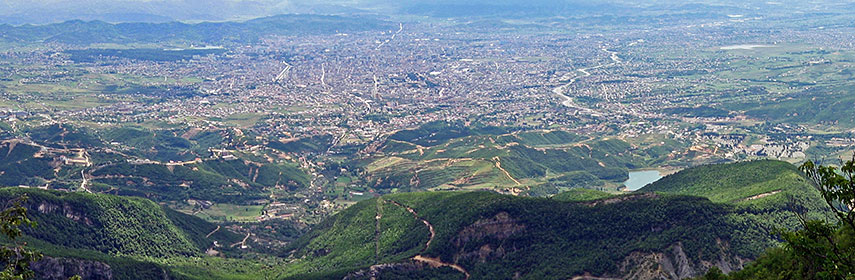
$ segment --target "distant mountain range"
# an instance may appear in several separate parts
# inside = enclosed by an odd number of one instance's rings
[[[697,6],[709,12],[711,8],[762,14],[802,12],[836,12],[853,9],[853,1],[781,1],[786,3],[763,1],[715,1],[709,0],[681,1],[669,0],[647,1],[603,0],[598,1],[558,0],[531,1],[517,0],[486,1],[482,0],[458,1],[440,0],[436,1],[418,0],[393,1],[389,0],[355,0],[351,1],[335,0],[310,1],[306,0],[41,0],[37,1],[5,0],[0,5],[0,24],[39,24],[56,23],[71,20],[96,20],[109,22],[223,21],[255,18],[289,13],[343,15],[369,14],[392,15],[408,14],[441,17],[468,17],[472,16],[529,17],[575,16],[581,14],[617,14],[630,15],[650,9],[655,11],[688,12],[698,11]]]
[[[78,45],[87,45],[101,43],[154,43],[217,44],[244,43],[256,41],[264,36],[277,35],[300,35],[348,33],[372,30],[388,30],[394,28],[394,24],[374,18],[309,15],[280,15],[239,22],[208,22],[192,24],[178,22],[156,23],[120,23],[116,24],[99,21],[87,21],[77,20],[45,25],[24,25],[20,26],[0,25],[0,42],[17,44],[56,43]]]
[[[53,23],[76,19],[85,20],[98,20],[110,22],[159,22],[195,20],[219,21],[240,18],[252,18],[297,11],[296,6],[290,5],[288,1],[264,0],[151,0],[147,1],[127,0],[42,0],[36,1],[6,0],[0,7],[0,22],[12,24],[32,23],[36,24]]]

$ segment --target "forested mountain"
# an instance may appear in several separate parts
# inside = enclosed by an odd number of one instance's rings
[[[20,188],[2,188],[0,192],[0,201],[11,201],[24,195],[29,198],[24,204],[31,219],[38,224],[34,227],[23,227],[25,240],[36,250],[44,253],[48,257],[33,265],[38,275],[53,279],[67,278],[76,274],[88,279],[139,279],[177,273],[167,266],[151,261],[158,259],[185,258],[203,256],[209,249],[228,254],[231,249],[229,245],[241,242],[243,237],[199,218],[174,211],[145,199],[98,194],[72,193]]]
[[[818,192],[790,164],[774,161],[751,162],[693,168],[671,176],[662,183],[638,193],[614,196],[593,191],[573,191],[558,195],[554,199],[514,197],[487,192],[421,193],[388,195],[360,203],[327,220],[292,245],[295,254],[304,260],[295,266],[293,279],[337,277],[348,275],[352,280],[374,276],[427,278],[436,276],[462,278],[468,275],[475,279],[566,279],[584,275],[620,278],[658,278],[675,279],[701,275],[714,266],[726,272],[739,269],[748,261],[757,258],[768,248],[777,244],[773,231],[778,226],[793,229],[798,227],[794,205],[818,217],[826,215]],[[755,184],[780,186],[773,195]],[[741,193],[744,197],[722,199],[714,194]],[[699,185],[711,185],[709,192],[697,191]],[[444,269],[424,269],[424,262]],[[784,197],[793,198],[797,205],[788,204]],[[688,192],[703,197],[676,195]],[[758,188],[759,194],[747,192]],[[766,176],[758,176],[763,170],[767,172]]]
[[[367,279],[373,277],[422,279],[436,277],[451,279],[488,279],[507,278],[530,279],[565,279],[580,276],[679,279],[703,275],[712,267],[727,272],[738,270],[777,243],[774,233],[775,225],[796,229],[794,206],[818,217],[827,213],[815,201],[821,201],[816,190],[789,164],[775,161],[756,161],[692,168],[667,177],[637,193],[615,195],[589,190],[573,190],[548,198],[519,197],[488,192],[436,192],[393,194],[363,201],[325,220],[279,253],[279,257],[294,258],[293,262],[255,272],[264,275],[276,274],[288,279]],[[189,261],[211,251],[224,256],[238,254],[230,244],[241,244],[241,236],[195,217],[179,213],[141,198],[128,198],[99,194],[69,193],[17,188],[0,189],[1,198],[8,200],[26,194],[31,199],[25,204],[38,227],[25,229],[26,239],[50,257],[35,268],[86,263],[90,269],[68,271],[91,273],[110,273],[119,280],[133,270],[167,273],[177,278],[186,278],[193,271],[208,271],[206,275],[216,278],[242,278],[242,272],[258,263],[224,259],[226,266],[215,259],[205,258],[205,262]],[[771,195],[757,184],[782,186]],[[715,194],[744,193],[742,198],[719,197]],[[716,184],[708,184],[709,176],[721,176]],[[756,195],[746,190],[756,190],[767,195]],[[797,204],[783,203],[786,196]],[[686,196],[687,191],[705,197]],[[770,174],[756,174],[764,170]]]

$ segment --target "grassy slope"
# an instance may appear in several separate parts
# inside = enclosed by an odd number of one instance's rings
[[[665,177],[656,182],[641,189],[640,191],[665,192],[670,193],[701,196],[706,197],[715,202],[742,202],[753,196],[779,191],[796,192],[808,192],[814,188],[810,184],[793,165],[782,161],[765,160],[753,161],[719,165],[708,165],[691,168]]]
[[[221,243],[237,242],[242,237],[223,229],[209,237],[205,236],[218,226],[204,220],[163,207],[147,199],[98,194],[75,193],[61,192],[22,188],[1,188],[0,195],[1,200],[9,200],[26,194],[30,200],[25,204],[29,209],[29,215],[39,224],[37,228],[26,230],[27,235],[60,246],[94,250],[114,254],[160,257],[197,255],[217,240]]]

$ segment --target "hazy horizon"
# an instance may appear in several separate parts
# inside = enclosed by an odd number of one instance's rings
[[[180,21],[218,21],[248,19],[280,14],[298,13],[309,14],[338,14],[342,15],[361,14],[397,15],[408,14],[435,16],[466,16],[472,11],[481,16],[505,8],[509,10],[523,11],[534,7],[557,15],[563,12],[573,12],[582,7],[607,5],[617,7],[633,8],[642,7],[678,7],[697,4],[731,7],[738,10],[761,13],[770,12],[816,12],[840,9],[852,9],[854,1],[818,1],[807,3],[796,1],[744,1],[722,0],[681,1],[665,0],[643,1],[611,0],[588,1],[566,0],[533,1],[513,0],[488,1],[478,0],[461,2],[448,0],[430,1],[419,0],[399,1],[377,0],[326,0],[318,1],[296,0],[89,0],[82,1],[68,0],[42,0],[36,1],[8,0],[0,4],[0,24],[46,24],[78,19],[83,20],[98,20],[110,22],[157,22]],[[463,7],[476,8],[459,11],[452,7]],[[453,14],[443,13],[442,9],[451,10]]]

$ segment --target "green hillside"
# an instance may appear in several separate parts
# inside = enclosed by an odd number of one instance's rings
[[[714,202],[732,204],[742,215],[730,215],[731,220],[740,225],[741,229],[758,232],[779,228],[796,229],[802,226],[793,210],[801,212],[808,218],[823,220],[829,218],[827,208],[821,195],[817,190],[794,165],[785,162],[772,160],[759,160],[726,164],[698,166],[667,176],[652,184],[643,188],[638,192],[652,192],[683,195],[692,195],[705,197]],[[741,240],[738,242],[747,243],[757,242],[753,240]],[[754,249],[757,253],[762,252],[762,246]],[[775,244],[770,242],[767,247]]]
[[[26,194],[29,198],[24,206],[28,209],[28,216],[38,224],[35,228],[24,227],[24,239],[32,247],[49,257],[45,262],[66,267],[68,271],[73,271],[76,265],[89,265],[91,269],[84,271],[96,279],[101,272],[111,274],[117,279],[151,279],[148,277],[161,277],[167,273],[178,279],[189,278],[180,276],[187,271],[212,271],[210,275],[223,275],[216,272],[225,269],[239,269],[224,267],[216,268],[207,264],[216,260],[198,261],[209,247],[228,255],[235,253],[227,246],[241,241],[244,237],[231,232],[199,218],[168,209],[145,199],[98,194],[73,193],[21,188],[2,188],[0,192],[0,201],[9,201]],[[251,267],[258,264],[243,264],[239,267]],[[52,267],[42,262],[37,267]],[[214,242],[225,245],[221,247],[213,246]],[[251,273],[236,273],[251,276]],[[99,262],[108,266],[98,266]]]
[[[380,270],[394,277],[422,277],[439,273],[452,279],[463,277],[461,270],[412,270],[420,263],[411,259],[417,255],[441,261],[447,269],[454,265],[471,275],[473,279],[566,279],[587,274],[603,277],[628,277],[641,275],[669,277],[673,273],[691,276],[705,272],[713,262],[727,270],[738,267],[738,258],[752,259],[774,243],[770,234],[744,227],[757,224],[753,214],[725,204],[717,204],[700,197],[647,194],[634,194],[584,202],[570,202],[551,199],[517,197],[486,192],[434,192],[389,195],[379,198],[361,202],[330,218],[292,245],[294,254],[302,260],[286,269],[293,279],[322,278],[350,274],[358,279],[371,265],[386,264]],[[674,269],[655,270],[646,266],[660,267],[654,259],[667,257]]]
[[[355,169],[364,170],[363,177],[368,186],[384,192],[395,189],[409,191],[430,190],[464,190],[495,189],[507,193],[526,193],[539,196],[555,194],[563,190],[579,187],[588,188],[617,189],[622,181],[628,179],[628,170],[651,166],[671,160],[669,153],[662,153],[661,150],[671,151],[679,147],[676,143],[637,146],[621,139],[607,139],[593,140],[588,137],[561,130],[510,131],[504,128],[472,124],[467,126],[460,123],[432,122],[416,129],[400,131],[394,134],[374,153],[354,161]]]
[[[587,189],[581,188],[576,188],[560,193],[552,197],[554,200],[570,202],[575,201],[589,201],[601,199],[611,197],[615,195],[605,192]]]
[[[160,257],[197,255],[215,239],[209,240],[203,243],[198,238],[214,230],[217,226],[193,217],[168,210],[146,199],[96,194],[58,192],[21,188],[0,188],[0,200],[10,200],[25,194],[30,198],[26,205],[32,218],[38,223],[38,228],[26,229],[27,236],[60,246],[72,248],[87,249],[113,254]],[[212,236],[222,238],[222,242],[233,241],[239,237],[232,234]]]
[[[129,125],[94,129],[65,124],[46,125],[22,126],[16,131],[23,136],[0,142],[0,187],[24,186],[45,188],[55,190],[81,191],[147,198],[159,203],[166,203],[182,212],[199,214],[196,204],[188,202],[202,200],[208,207],[211,203],[255,207],[260,207],[271,200],[271,192],[288,193],[309,187],[311,175],[296,162],[285,158],[303,151],[298,143],[312,143],[314,139],[294,141],[286,149],[278,146],[274,149],[259,141],[247,144],[249,137],[230,128],[180,128],[154,129]],[[237,151],[246,144],[260,148],[253,151]]]
[[[818,198],[819,193],[815,189],[795,166],[786,162],[770,160],[760,160],[727,164],[707,165],[690,168],[674,174],[669,175],[641,189],[640,192],[658,192],[701,196],[706,197],[715,202],[752,203],[753,201],[780,198],[790,195],[808,196]]]
[[[794,229],[798,227],[793,209],[806,209],[809,215],[822,216],[821,202],[811,185],[789,164],[776,161],[755,161],[691,168],[670,176],[640,192],[620,195],[578,188],[547,198],[525,197],[486,192],[428,192],[392,194],[362,201],[326,219],[280,252],[278,257],[239,250],[230,245],[240,243],[243,237],[198,218],[166,208],[147,199],[98,194],[60,192],[23,188],[0,188],[0,199],[8,200],[26,193],[30,198],[27,207],[39,227],[25,230],[25,241],[52,258],[44,262],[67,267],[89,265],[87,277],[94,278],[105,271],[96,264],[105,264],[117,279],[158,278],[165,274],[174,279],[256,279],[260,278],[325,279],[348,277],[355,279],[472,279],[571,279],[578,276],[625,278],[684,278],[702,275],[714,265],[726,272],[740,269],[746,260],[756,259],[768,248],[779,245],[773,231],[780,227]],[[205,257],[207,249],[217,250],[221,257]],[[218,166],[218,173],[229,174],[228,170]]]

